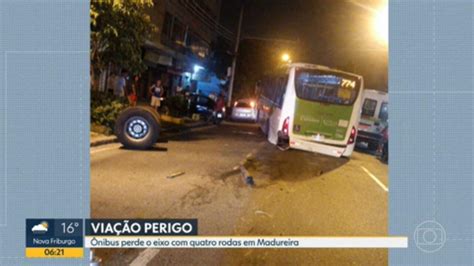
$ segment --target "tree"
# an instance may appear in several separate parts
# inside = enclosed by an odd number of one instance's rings
[[[97,0],[91,2],[90,17],[91,15],[91,59],[93,74],[97,74],[106,69],[111,65],[127,69],[133,74],[138,74],[146,70],[146,66],[143,61],[142,56],[142,47],[146,40],[155,29],[150,17],[145,13],[145,9],[153,6],[153,0]]]

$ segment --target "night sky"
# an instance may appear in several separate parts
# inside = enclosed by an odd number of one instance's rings
[[[370,89],[387,90],[388,52],[387,46],[380,43],[375,36],[373,28],[373,20],[374,14],[366,8],[378,9],[387,2],[383,0],[361,0],[357,1],[347,0],[246,0],[242,37],[254,37],[298,40],[298,44],[285,44],[282,50],[290,51],[294,60],[330,66],[363,75],[365,79],[365,87]],[[240,0],[222,0],[221,23],[236,33]]]

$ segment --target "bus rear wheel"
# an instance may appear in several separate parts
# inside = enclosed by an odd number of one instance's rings
[[[282,135],[281,132],[278,132],[277,146],[279,150],[285,151],[289,149],[290,147],[289,143],[289,139],[288,136]]]

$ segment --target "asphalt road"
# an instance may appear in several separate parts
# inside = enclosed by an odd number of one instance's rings
[[[254,124],[226,123],[218,127],[208,127],[166,138],[149,151],[133,151],[122,149],[118,143],[91,149],[91,209],[93,218],[199,218],[199,233],[203,235],[259,235],[368,236],[384,236],[388,234],[388,173],[388,167],[370,155],[355,152],[350,159],[336,158],[294,150],[282,152],[266,142]],[[388,253],[386,249],[260,249],[256,250],[244,249],[172,249],[150,250],[132,249],[102,250],[96,251],[104,265],[127,265],[134,263],[153,265],[328,265],[387,265]],[[256,185],[252,188],[245,184],[238,171],[232,169],[242,161],[254,178]],[[172,178],[166,177],[179,171],[185,174]]]

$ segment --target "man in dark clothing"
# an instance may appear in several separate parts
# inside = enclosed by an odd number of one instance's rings
[[[225,105],[225,99],[224,94],[225,93],[221,92],[218,97],[216,101],[216,102],[215,106],[214,111],[219,112],[217,111],[222,111],[224,109]]]

